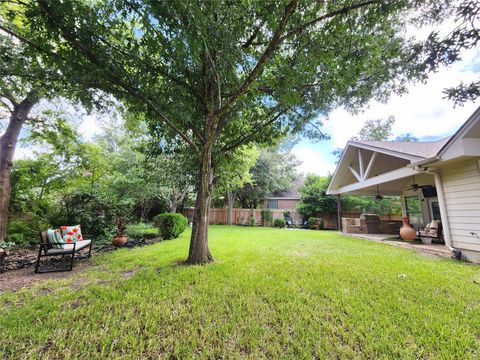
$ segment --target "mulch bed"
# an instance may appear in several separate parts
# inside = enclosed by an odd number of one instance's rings
[[[16,248],[8,250],[7,253],[8,254],[0,265],[0,274],[11,271],[33,267],[37,259],[39,248],[35,247],[36,248]],[[130,249],[153,244],[163,240],[160,238],[140,238],[138,239],[130,239],[124,247]],[[103,243],[95,244],[94,241],[92,249],[92,256],[99,253],[109,252],[117,249],[110,243]],[[47,260],[45,260],[54,265],[61,262],[61,258],[52,257]]]

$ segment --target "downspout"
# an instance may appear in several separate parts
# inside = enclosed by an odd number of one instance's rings
[[[453,252],[456,259],[461,259],[461,250],[452,247],[448,217],[446,209],[446,205],[441,179],[439,174],[436,169],[432,168],[422,168],[418,165],[414,167],[416,171],[433,175],[434,176],[436,191],[437,189],[437,196],[439,203],[440,213],[442,220],[443,233],[444,237],[445,243],[448,249]]]

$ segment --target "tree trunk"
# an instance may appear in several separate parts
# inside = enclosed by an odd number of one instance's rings
[[[227,223],[228,225],[232,225],[233,223],[233,209],[235,198],[235,192],[228,188],[227,191]]]
[[[177,204],[176,200],[172,199],[169,203],[169,209],[170,213],[176,213],[177,208]]]
[[[189,251],[189,256],[185,263],[192,264],[204,264],[214,261],[208,246],[208,214],[211,202],[213,186],[212,149],[207,147],[204,152],[201,167],[199,175],[196,202],[194,211],[192,232]]]
[[[35,105],[38,100],[34,95],[30,94],[20,103],[14,104],[9,123],[4,133],[0,138],[0,241],[5,241],[7,234],[8,211],[11,192],[11,175],[13,164],[13,159],[17,141],[23,125],[27,119],[31,108]]]

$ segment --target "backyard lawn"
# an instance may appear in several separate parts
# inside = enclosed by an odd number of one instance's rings
[[[189,232],[184,233],[181,238],[131,250],[125,249],[95,257],[87,271],[66,279],[45,282],[36,287],[0,295],[0,353],[2,358],[249,358],[357,358],[479,358],[480,351],[480,267],[425,255],[396,247],[341,236],[334,232],[321,231],[212,226],[210,230],[210,245],[216,262],[206,266],[184,266],[179,263],[188,253]]]

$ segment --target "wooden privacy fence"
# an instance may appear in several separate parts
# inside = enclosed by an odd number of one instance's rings
[[[252,215],[252,210],[250,209],[234,208],[233,211],[232,222],[236,225],[250,225],[250,218]],[[227,224],[227,208],[210,208],[209,213],[209,224]],[[288,210],[292,219],[294,223],[301,222],[303,217],[294,209],[292,210]],[[255,219],[255,223],[258,225],[262,225],[261,209],[253,209],[253,215]],[[285,210],[275,209],[271,209],[272,211],[273,220],[279,218],[283,218],[283,214]],[[194,208],[186,208],[183,213],[187,217],[190,222],[193,218]]]
[[[252,213],[251,209],[234,208],[232,219],[234,225],[250,225],[250,217]],[[227,208],[211,208],[209,211],[209,224],[227,224]],[[315,217],[323,219],[325,229],[337,229],[337,215],[329,213],[317,213]],[[303,220],[302,215],[294,209],[290,209],[290,215],[295,225],[296,224],[301,224]],[[253,215],[255,218],[256,225],[262,225],[261,209],[253,209]],[[356,212],[342,212],[342,218],[359,218],[362,213]],[[283,214],[285,210],[277,209],[271,209],[274,220],[278,218],[283,218]],[[193,218],[194,208],[186,208],[183,213],[191,222]],[[400,220],[401,216],[381,215],[379,220]]]

